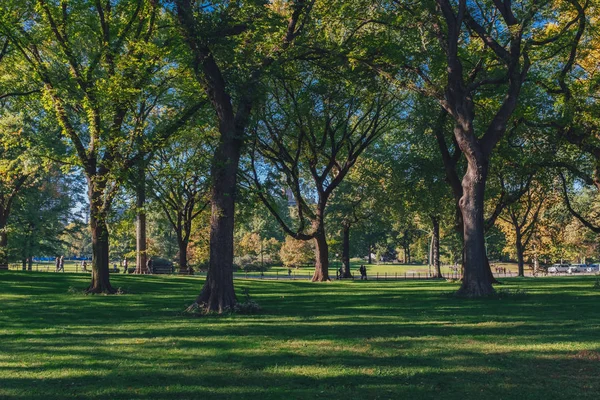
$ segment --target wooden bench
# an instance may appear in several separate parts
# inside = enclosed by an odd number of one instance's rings
[[[153,266],[152,269],[152,273],[155,274],[170,274],[174,273],[174,266],[172,265],[160,265],[158,266]]]

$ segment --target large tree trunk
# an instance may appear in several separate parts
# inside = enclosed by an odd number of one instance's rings
[[[329,262],[328,257],[328,245],[326,241],[326,237],[325,232],[323,228],[321,228],[318,233],[315,237],[315,257],[316,255],[315,271],[312,278],[312,282],[317,282],[330,281],[328,273]]]
[[[464,273],[461,287],[458,292],[459,295],[467,297],[484,297],[495,293],[490,277],[491,273],[486,255],[484,233],[484,199],[485,183],[487,176],[487,162],[483,162],[472,157],[469,161],[467,171],[463,179],[463,195],[460,201],[460,205],[463,219],[463,237],[464,247],[463,251]]]
[[[185,275],[189,274],[189,272],[187,260],[187,251],[188,243],[184,240],[182,238],[178,238],[179,258],[179,273]]]
[[[445,169],[446,180],[450,185],[455,202],[455,229],[460,238],[462,239],[464,228],[462,213],[460,205],[460,200],[463,195],[463,188],[456,168],[458,159],[450,155],[444,136],[444,126],[443,122],[446,117],[446,111],[442,110],[439,118],[438,119],[439,124],[436,128],[435,133],[442,156]],[[497,284],[502,283],[495,279],[488,261],[486,261],[487,265],[487,273],[492,283]],[[464,265],[464,258],[462,262]]]
[[[28,261],[28,271],[32,271],[33,258],[32,255],[30,255]]]
[[[109,276],[109,236],[107,226],[103,217],[99,217],[92,214],[90,217],[90,224],[92,236],[92,281],[87,290],[88,293],[102,293],[111,294],[117,291],[111,287]]]
[[[216,312],[220,313],[232,309],[237,302],[234,289],[233,278],[234,217],[235,209],[236,180],[242,142],[241,138],[244,132],[226,132],[226,129],[235,129],[231,127],[225,127],[221,125],[221,141],[213,159],[212,170],[211,217],[210,224],[209,265],[206,281],[201,292],[196,301],[206,312]]]
[[[146,196],[146,179],[144,167],[141,162],[138,168],[138,173],[136,189],[136,211],[137,215],[136,228],[136,268],[135,272],[138,274],[144,274],[148,273],[147,268],[147,255],[146,232],[146,212],[145,208]]]
[[[441,268],[440,263],[440,245],[439,226],[439,222],[436,216],[431,215],[433,230],[432,238],[431,263],[434,268],[434,278],[442,278]]]
[[[90,285],[85,292],[90,293],[101,293],[112,294],[117,292],[110,284],[109,271],[109,234],[106,219],[106,213],[100,211],[103,209],[102,190],[95,190],[93,182],[88,178],[90,209],[90,227],[92,238],[92,280]]]
[[[519,230],[517,228],[516,235],[516,248],[518,264],[518,276],[523,277],[524,277],[524,248],[522,242],[522,236]]]
[[[352,278],[351,270],[350,265],[350,245],[349,241],[350,229],[350,225],[344,224],[343,226],[342,249],[342,271],[341,278]]]
[[[457,204],[457,213],[456,215],[457,219],[455,222],[455,228],[459,237],[459,238],[463,240],[463,255],[462,265],[464,265],[464,239],[463,239],[464,225],[462,215],[459,204]],[[488,277],[493,284],[503,284],[496,279],[493,275],[489,261],[486,253],[486,273]]]

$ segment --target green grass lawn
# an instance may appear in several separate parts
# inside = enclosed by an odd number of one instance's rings
[[[162,276],[113,276],[112,283],[128,293],[116,296],[87,296],[69,291],[70,287],[85,288],[89,275],[32,273],[0,271],[0,399],[9,399],[313,399],[598,399],[600,395],[600,290],[593,289],[595,277],[578,277],[507,279],[503,289],[525,289],[528,295],[484,300],[462,300],[446,295],[457,288],[456,284],[437,281],[351,282],[313,283],[302,281],[235,280],[238,293],[247,287],[251,295],[264,309],[262,314],[195,317],[182,314],[182,310],[192,302],[203,281],[196,277]]]

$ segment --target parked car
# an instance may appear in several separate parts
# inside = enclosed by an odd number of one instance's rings
[[[600,265],[598,264],[591,264],[587,266],[585,270],[587,272],[600,272]]]
[[[567,272],[570,273],[574,273],[585,272],[587,268],[587,265],[585,264],[573,264],[568,268]]]
[[[548,268],[548,272],[551,273],[567,272],[570,266],[569,264],[553,264],[552,266]]]

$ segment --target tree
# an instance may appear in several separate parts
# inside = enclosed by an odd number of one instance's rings
[[[72,219],[64,228],[63,234],[59,238],[63,245],[65,254],[75,257],[82,257],[89,258],[92,254],[92,249],[91,236],[89,230],[89,224],[82,220],[78,219]],[[53,255],[54,252],[50,253],[43,253],[40,255]]]
[[[180,135],[167,146],[157,152],[148,169],[150,180],[150,188],[153,199],[157,202],[171,226],[176,236],[179,250],[179,270],[181,274],[188,274],[188,262],[187,251],[190,241],[193,223],[196,217],[206,209],[209,204],[208,200],[209,180],[209,155],[213,151],[207,143],[203,143],[202,137],[194,132],[187,132],[183,135]]]
[[[415,31],[428,32],[426,37],[408,36],[408,40],[417,39],[407,45],[425,50],[424,43],[437,42],[439,46],[434,54],[429,50],[404,58],[401,68],[412,74],[412,90],[435,99],[454,121],[454,138],[467,162],[467,168],[461,182],[462,194],[459,203],[463,221],[464,263],[464,277],[458,294],[469,297],[486,296],[494,292],[485,251],[485,240],[484,199],[491,158],[495,149],[504,137],[509,123],[518,105],[519,96],[528,76],[532,61],[531,54],[543,46],[538,40],[545,36],[539,25],[549,25],[558,21],[548,17],[552,3],[539,5],[534,2],[522,2],[517,6],[508,1],[497,1],[472,4],[464,0],[453,2],[446,0],[438,0],[434,3],[429,3],[421,15],[400,5],[397,10],[404,16],[413,14]],[[489,112],[478,113],[480,105]],[[445,60],[436,64],[439,59]]]
[[[390,171],[384,165],[380,163],[366,151],[363,158],[359,159],[339,187],[337,191],[333,193],[330,203],[327,223],[336,223],[341,231],[342,239],[341,243],[342,247],[341,252],[342,269],[341,278],[352,278],[350,262],[351,252],[351,242],[350,238],[351,230],[365,221],[376,217],[383,212],[383,205],[390,194],[386,189]]]
[[[46,117],[40,111],[39,95],[35,89],[31,89],[29,83],[22,80],[27,76],[20,76],[13,66],[16,62],[15,50],[6,39],[0,51],[0,74],[2,78],[0,82],[0,269],[8,268],[7,262],[8,250],[8,224],[15,205],[27,190],[32,187],[38,187],[40,183],[40,178],[44,171],[48,169],[48,164],[40,159],[40,147],[47,143],[56,139],[56,130],[51,125]]]
[[[24,189],[14,205],[13,214],[7,228],[11,234],[11,239],[9,243],[9,252],[10,258],[21,261],[23,270],[32,270],[32,260],[34,256],[55,256],[59,254],[64,254],[64,244],[61,239],[73,214],[71,209],[74,201],[77,197],[77,186],[72,175],[64,174],[55,167],[47,171],[39,171],[35,184]]]
[[[322,73],[304,71],[304,78],[295,81],[277,80],[273,82],[272,92],[261,114],[252,154],[252,173],[259,197],[277,220],[287,234],[299,240],[315,240],[316,262],[312,281],[328,281],[329,253],[325,228],[325,218],[329,199],[365,150],[387,129],[393,129],[390,119],[390,102],[385,86],[379,87],[374,80],[365,79],[359,83],[369,88],[351,85],[349,75],[348,81],[340,80],[339,75],[332,76]],[[297,222],[296,227],[290,227],[272,199],[274,190],[278,193],[291,192],[295,209]],[[269,174],[268,179],[261,179],[260,175]]]
[[[446,161],[445,153],[440,154],[436,149],[440,126],[444,122],[435,119],[431,120],[430,113],[423,109],[423,101],[416,104],[411,120],[412,124],[400,138],[391,136],[386,138],[387,148],[394,149],[393,143],[409,143],[411,151],[404,154],[390,154],[389,150],[381,156],[389,160],[390,166],[394,172],[390,183],[391,191],[398,194],[394,197],[394,215],[401,214],[396,218],[398,222],[403,222],[402,243],[405,254],[405,262],[410,262],[410,246],[413,235],[429,231],[431,238],[429,247],[428,262],[434,269],[433,277],[441,277],[440,251],[440,222],[447,220],[447,216],[452,214],[452,196],[448,189],[447,182],[451,182],[457,171],[456,165],[452,165],[450,180],[443,167]]]
[[[571,0],[556,5],[558,23],[546,26],[546,38],[540,42],[546,46],[546,52],[556,55],[557,61],[553,58],[544,65],[544,74],[540,76],[539,85],[545,92],[551,112],[541,113],[537,118],[526,121],[531,125],[549,131],[560,146],[554,153],[564,156],[548,162],[544,165],[553,169],[561,176],[563,198],[569,212],[595,234],[600,233],[600,224],[588,218],[579,210],[573,207],[569,198],[569,189],[565,175],[569,175],[578,180],[578,185],[586,185],[594,187],[600,192],[600,144],[597,133],[599,126],[597,117],[599,102],[598,67],[597,62],[599,41],[595,26],[598,20],[600,7],[596,1],[586,1]],[[572,27],[569,31],[559,29],[561,25]]]
[[[29,160],[30,154],[26,145],[23,145],[22,136],[19,131],[20,127],[16,127],[8,121],[3,120],[3,125],[0,129],[0,269],[8,269],[8,237],[7,226],[15,201],[28,184],[33,182],[37,170],[34,163]],[[8,122],[9,126],[4,125]]]
[[[53,112],[73,152],[71,162],[82,169],[87,179],[93,252],[91,283],[87,290],[91,293],[115,293],[109,281],[109,236],[107,218],[112,202],[127,171],[136,164],[141,156],[134,145],[138,137],[151,129],[153,143],[158,143],[182,125],[203,103],[194,103],[180,112],[182,101],[173,102],[171,93],[173,86],[165,87],[165,83],[172,79],[174,68],[165,55],[164,48],[170,39],[158,26],[165,16],[161,11],[159,2],[154,0],[108,2],[104,3],[87,0],[56,3],[45,0],[21,4],[14,10],[5,8],[0,18],[0,30],[18,50],[24,63],[28,66],[41,86],[47,111]],[[160,117],[170,116],[159,124]]]
[[[271,65],[279,61],[302,33],[312,7],[312,1],[297,0],[287,4],[275,3],[267,5],[260,3],[249,3],[240,8],[239,3],[219,2],[209,5],[191,0],[174,0],[176,13],[185,41],[189,45],[190,55],[187,61],[214,109],[219,136],[211,167],[212,186],[210,195],[211,205],[210,257],[207,278],[202,289],[193,306],[200,305],[207,311],[221,312],[234,307],[236,300],[233,283],[233,241],[238,167],[252,111],[261,100],[261,80]]]
[[[112,260],[121,260],[135,258],[136,254],[136,238],[135,234],[136,228],[135,223],[136,209],[130,205],[134,200],[126,187],[122,187],[119,191],[119,195],[115,196],[113,203],[107,217],[107,226],[111,240],[111,245],[109,251],[109,258]]]
[[[546,199],[545,192],[549,189],[539,182],[530,183],[529,181],[525,195],[521,197],[518,201],[507,206],[500,218],[501,223],[500,226],[509,239],[514,244],[518,263],[518,275],[524,277],[524,255],[536,233],[538,221]]]
[[[308,241],[297,240],[290,236],[286,236],[285,241],[281,247],[280,253],[280,257],[283,263],[283,265],[289,268],[294,268],[314,262],[315,256],[314,245]]]

